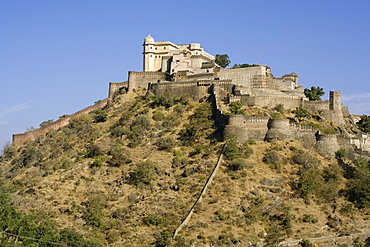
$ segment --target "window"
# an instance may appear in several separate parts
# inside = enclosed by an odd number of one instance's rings
[[[157,47],[154,49],[157,50]]]
[[[163,48],[166,49],[166,47]]]

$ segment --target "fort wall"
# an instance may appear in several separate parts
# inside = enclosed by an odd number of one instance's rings
[[[192,98],[193,100],[198,101],[208,95],[208,86],[197,86],[192,83],[180,83],[178,84],[170,84],[166,85],[160,84],[151,84],[151,91],[156,95],[162,95],[167,94],[180,97],[183,96],[188,96]]]
[[[128,88],[129,83],[127,82],[129,81],[125,81],[125,82],[116,83],[114,82],[110,82],[109,85],[109,93],[108,97],[113,97],[115,90],[116,92],[119,88],[124,87]]]
[[[254,116],[233,115],[229,115],[229,120],[228,125],[225,126],[224,134],[224,138],[226,139],[231,136],[235,136],[238,142],[243,143],[248,140],[254,140],[259,142],[264,141],[266,134],[268,130],[268,123],[269,119],[268,117]]]
[[[266,106],[270,108],[272,108],[279,104],[284,104],[284,108],[289,109],[293,109],[297,107],[302,107],[305,103],[303,98],[299,96],[285,96],[281,95],[265,96],[260,96],[242,95],[238,95],[236,96],[230,96],[230,102],[236,101],[240,101],[243,105],[252,106],[257,106],[262,107]]]
[[[320,134],[318,135],[317,136],[317,141],[315,147],[317,152],[322,156],[326,158],[333,158],[335,154],[340,148],[337,138],[337,135],[333,134]]]
[[[167,73],[159,72],[151,72],[149,71],[143,72],[129,71],[128,80],[128,90],[131,91],[136,88],[148,88],[148,84],[150,83],[154,83],[158,82],[165,81],[169,78],[168,77]]]
[[[313,112],[318,112],[324,110],[329,110],[329,101],[307,101],[309,100],[305,101],[304,102],[302,106],[302,107]]]
[[[252,82],[253,78],[261,76],[266,76],[266,67],[262,66],[258,66],[254,67],[241,68],[229,69],[221,69],[218,73],[217,71],[218,78],[223,79],[232,79],[234,84],[239,85],[241,85],[247,87],[252,87]]]
[[[14,134],[13,137],[13,145],[18,146],[22,145],[28,141],[32,141],[36,139],[38,137],[47,133],[49,130],[54,129],[58,129],[67,125],[71,119],[78,116],[83,115],[95,110],[103,109],[109,103],[110,99],[111,98],[106,98],[106,99],[99,101],[95,104],[70,115],[68,115],[56,121],[38,129],[33,130],[22,134]]]

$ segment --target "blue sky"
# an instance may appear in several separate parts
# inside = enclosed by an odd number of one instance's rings
[[[279,77],[287,73],[296,72],[299,76],[299,83],[305,87],[318,86],[323,87],[326,93],[323,99],[327,99],[330,90],[341,90],[343,102],[355,114],[370,114],[370,4],[368,0],[338,1],[296,1],[280,0],[250,1],[246,0],[222,1],[217,0],[209,1],[173,1],[65,0],[61,1],[51,0],[0,0],[0,150],[6,141],[11,141],[12,133],[22,133],[32,126],[38,127],[41,122],[67,114],[71,114],[92,104],[96,101],[107,97],[109,82],[125,81],[129,70],[142,71],[142,42],[149,32],[158,41],[171,41],[178,44],[189,43],[200,43],[211,55],[228,53],[233,64],[238,63],[257,63],[270,65],[273,75]]]

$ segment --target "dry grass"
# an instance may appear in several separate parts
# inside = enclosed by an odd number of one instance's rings
[[[36,166],[21,169],[12,177],[4,180],[9,184],[20,184],[12,194],[12,203],[24,212],[37,211],[46,211],[58,222],[61,227],[74,229],[88,237],[105,235],[107,247],[127,244],[138,245],[147,245],[155,241],[155,235],[166,228],[172,231],[180,224],[192,206],[216,163],[221,147],[221,143],[211,144],[209,140],[202,138],[198,144],[203,144],[211,149],[207,157],[204,150],[199,154],[192,154],[194,146],[181,146],[178,141],[175,149],[181,151],[183,157],[188,158],[188,164],[172,167],[172,160],[174,156],[172,152],[157,150],[156,142],[162,135],[162,131],[155,128],[155,123],[152,119],[153,128],[138,147],[128,149],[131,155],[131,163],[115,167],[105,164],[100,167],[90,167],[92,159],[81,157],[86,144],[76,144],[75,150],[66,151],[65,156],[73,154],[74,163],[71,167],[56,169],[46,176],[40,167]],[[260,218],[251,223],[246,221],[246,216],[253,200],[259,197],[265,199],[260,209],[270,215],[280,211],[282,205],[289,206],[292,217],[292,225],[288,236],[293,239],[330,235],[344,228],[355,229],[354,219],[363,227],[369,226],[368,222],[363,220],[363,213],[357,210],[351,217],[340,215],[339,209],[345,202],[344,197],[338,197],[333,203],[320,203],[311,198],[309,203],[298,196],[291,186],[297,179],[298,165],[292,163],[292,149],[304,149],[300,143],[287,141],[275,143],[258,143],[250,146],[254,152],[246,159],[247,167],[234,176],[228,172],[225,161],[208,190],[206,195],[186,227],[180,232],[180,236],[184,236],[187,244],[203,245],[207,243],[230,245],[232,241],[244,244],[259,242],[271,222],[265,218]],[[105,153],[117,141],[127,146],[128,142],[125,138],[112,139],[108,128],[118,121],[122,112],[133,105],[134,98],[145,92],[131,92],[117,97],[107,109],[109,117],[106,123],[96,124],[101,134],[95,142]],[[137,186],[130,184],[129,178],[135,164],[147,160],[155,161],[159,168],[157,178],[148,185]],[[101,196],[105,203],[103,215],[104,229],[95,229],[85,224],[84,215],[89,198]],[[283,160],[282,169],[278,172],[262,161],[268,149],[275,149]],[[180,124],[165,134],[176,136],[188,121],[188,118],[199,104],[192,101],[180,118]],[[339,216],[342,221],[342,226],[336,229],[327,227],[328,216]],[[253,107],[246,109],[249,114],[268,114],[271,110]],[[320,158],[314,150],[306,150],[320,159],[323,168],[336,161]],[[12,173],[10,161],[1,163],[5,175]],[[318,221],[314,223],[302,222],[303,215],[312,215]],[[173,107],[168,110],[161,108],[166,115],[174,113]],[[54,161],[48,160],[42,162],[61,162],[62,156]],[[146,217],[152,217],[152,223],[145,223]],[[151,117],[154,109],[150,109],[147,115]],[[75,143],[79,143],[78,139],[74,138]],[[344,186],[345,180],[340,185]]]

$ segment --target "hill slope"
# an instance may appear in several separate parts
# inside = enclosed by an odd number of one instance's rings
[[[198,103],[170,96],[144,98],[145,91],[138,91],[117,95],[106,108],[74,119],[64,128],[49,131],[45,136],[16,149],[12,147],[6,149],[1,162],[1,179],[11,190],[11,203],[22,212],[44,212],[57,222],[60,228],[73,229],[91,241],[106,246],[156,245],[163,246],[169,244],[173,232],[181,223],[197,199],[207,179],[215,166],[223,145],[218,131],[213,125],[211,108],[208,102]],[[369,162],[362,158],[353,161],[342,159],[324,159],[313,150],[305,150],[300,143],[293,141],[237,144],[232,137],[227,144],[222,165],[201,204],[197,205],[194,215],[171,244],[178,246],[213,244],[214,245],[251,244],[263,241],[270,245],[285,239],[297,239],[330,235],[355,233],[369,229],[368,210],[370,199],[367,193],[370,189],[359,181],[370,181]]]

